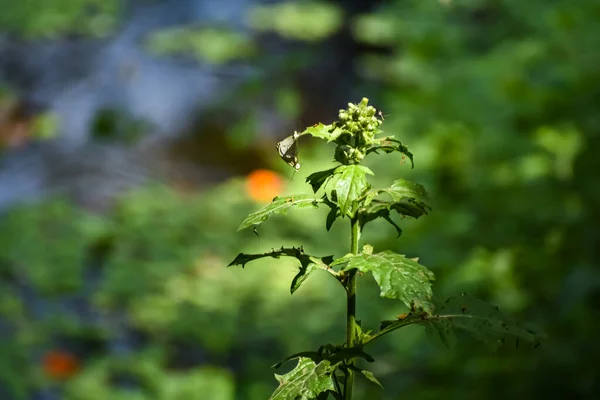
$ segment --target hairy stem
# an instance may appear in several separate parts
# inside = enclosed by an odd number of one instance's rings
[[[350,270],[347,281],[346,280],[347,303],[346,334],[346,344],[349,348],[354,346],[356,338],[355,334],[356,314],[356,293],[357,283],[356,276],[357,270]],[[360,235],[360,225],[357,217],[351,219],[351,254],[357,254],[358,250]],[[352,400],[354,378],[354,372],[348,368],[344,388],[344,400]]]

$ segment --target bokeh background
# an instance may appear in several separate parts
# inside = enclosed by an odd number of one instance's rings
[[[433,213],[416,221],[400,221],[405,234],[400,239],[386,222],[370,224],[362,238],[378,248],[416,256],[437,275],[435,291],[439,299],[465,291],[544,328],[550,339],[537,349],[507,349],[494,355],[471,340],[445,351],[430,343],[421,327],[405,328],[369,349],[378,361],[370,367],[386,390],[358,381],[357,399],[595,399],[600,394],[600,277],[599,260],[600,186],[598,182],[600,142],[600,2],[593,0],[349,0],[294,2],[247,0],[0,0],[0,400],[93,400],[266,399],[276,386],[271,365],[293,352],[316,348],[326,341],[343,342],[344,297],[326,274],[316,274],[292,297],[288,288],[296,267],[290,259],[256,262],[243,269],[225,268],[238,252],[264,252],[274,247],[303,245],[309,254],[342,256],[348,249],[348,222],[338,222],[328,234],[324,228],[325,210],[299,210],[265,223],[257,233],[235,231],[243,218],[276,195],[310,191],[304,180],[309,173],[332,166],[332,147],[315,140],[300,141],[301,170],[294,175],[273,149],[277,140],[317,122],[331,123],[346,104],[366,97],[385,114],[384,131],[401,139],[415,155],[414,170],[395,154],[366,159],[376,173],[373,184],[383,186],[401,177],[424,184],[433,195]],[[359,319],[372,326],[405,311],[399,304],[379,299],[375,285],[364,279],[359,288]]]

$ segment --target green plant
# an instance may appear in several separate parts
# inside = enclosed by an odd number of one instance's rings
[[[331,396],[337,399],[352,399],[354,375],[360,375],[376,384],[381,385],[372,373],[358,366],[357,360],[375,361],[363,348],[389,333],[412,324],[423,325],[428,332],[448,347],[455,341],[454,329],[464,330],[496,349],[512,339],[517,347],[520,339],[538,345],[545,335],[534,326],[517,322],[501,314],[498,308],[464,294],[450,298],[437,308],[434,304],[432,286],[435,275],[415,259],[389,251],[374,253],[372,246],[365,244],[359,252],[360,233],[368,222],[382,218],[394,226],[400,236],[403,230],[390,218],[393,210],[403,218],[417,218],[428,213],[428,194],[423,186],[403,179],[397,180],[388,188],[373,189],[367,179],[367,175],[375,175],[370,169],[360,164],[366,155],[382,151],[386,153],[400,152],[413,163],[413,154],[399,141],[392,136],[380,136],[383,117],[364,97],[359,104],[349,104],[348,109],[339,111],[339,120],[329,125],[317,124],[300,133],[296,132],[277,145],[280,157],[295,169],[299,168],[296,140],[304,134],[336,143],[334,160],[342,165],[308,175],[307,180],[315,194],[300,194],[274,198],[270,204],[250,215],[243,221],[239,229],[255,228],[274,214],[285,214],[291,207],[317,207],[323,204],[331,209],[325,221],[327,231],[338,218],[348,218],[350,222],[350,253],[335,260],[333,256],[319,257],[306,254],[302,247],[283,248],[260,254],[239,254],[229,265],[245,266],[248,262],[267,257],[278,258],[284,256],[296,258],[300,263],[299,272],[292,281],[291,290],[292,295],[313,271],[320,269],[334,277],[345,289],[347,303],[346,328],[346,341],[343,345],[325,344],[317,350],[298,353],[275,365],[276,369],[285,361],[299,359],[296,368],[284,375],[275,375],[280,384],[270,399],[325,399]],[[381,297],[402,301],[411,311],[399,316],[394,320],[382,321],[378,331],[364,330],[356,316],[357,277],[370,272],[380,288]]]

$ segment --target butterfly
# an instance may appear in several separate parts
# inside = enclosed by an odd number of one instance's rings
[[[281,141],[277,143],[277,149],[280,156],[285,162],[297,171],[298,171],[300,167],[300,163],[298,161],[298,149],[297,140],[300,135],[297,131],[294,131],[294,134],[287,137]]]

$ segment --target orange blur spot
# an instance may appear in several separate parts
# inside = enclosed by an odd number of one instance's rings
[[[42,363],[44,372],[51,378],[59,380],[64,380],[70,378],[78,372],[80,367],[78,359],[73,354],[61,351],[53,350],[46,353],[43,358]]]
[[[254,171],[248,175],[246,182],[246,190],[249,197],[256,202],[270,202],[272,199],[280,194],[282,190],[283,184],[281,177],[273,171],[262,169]]]

